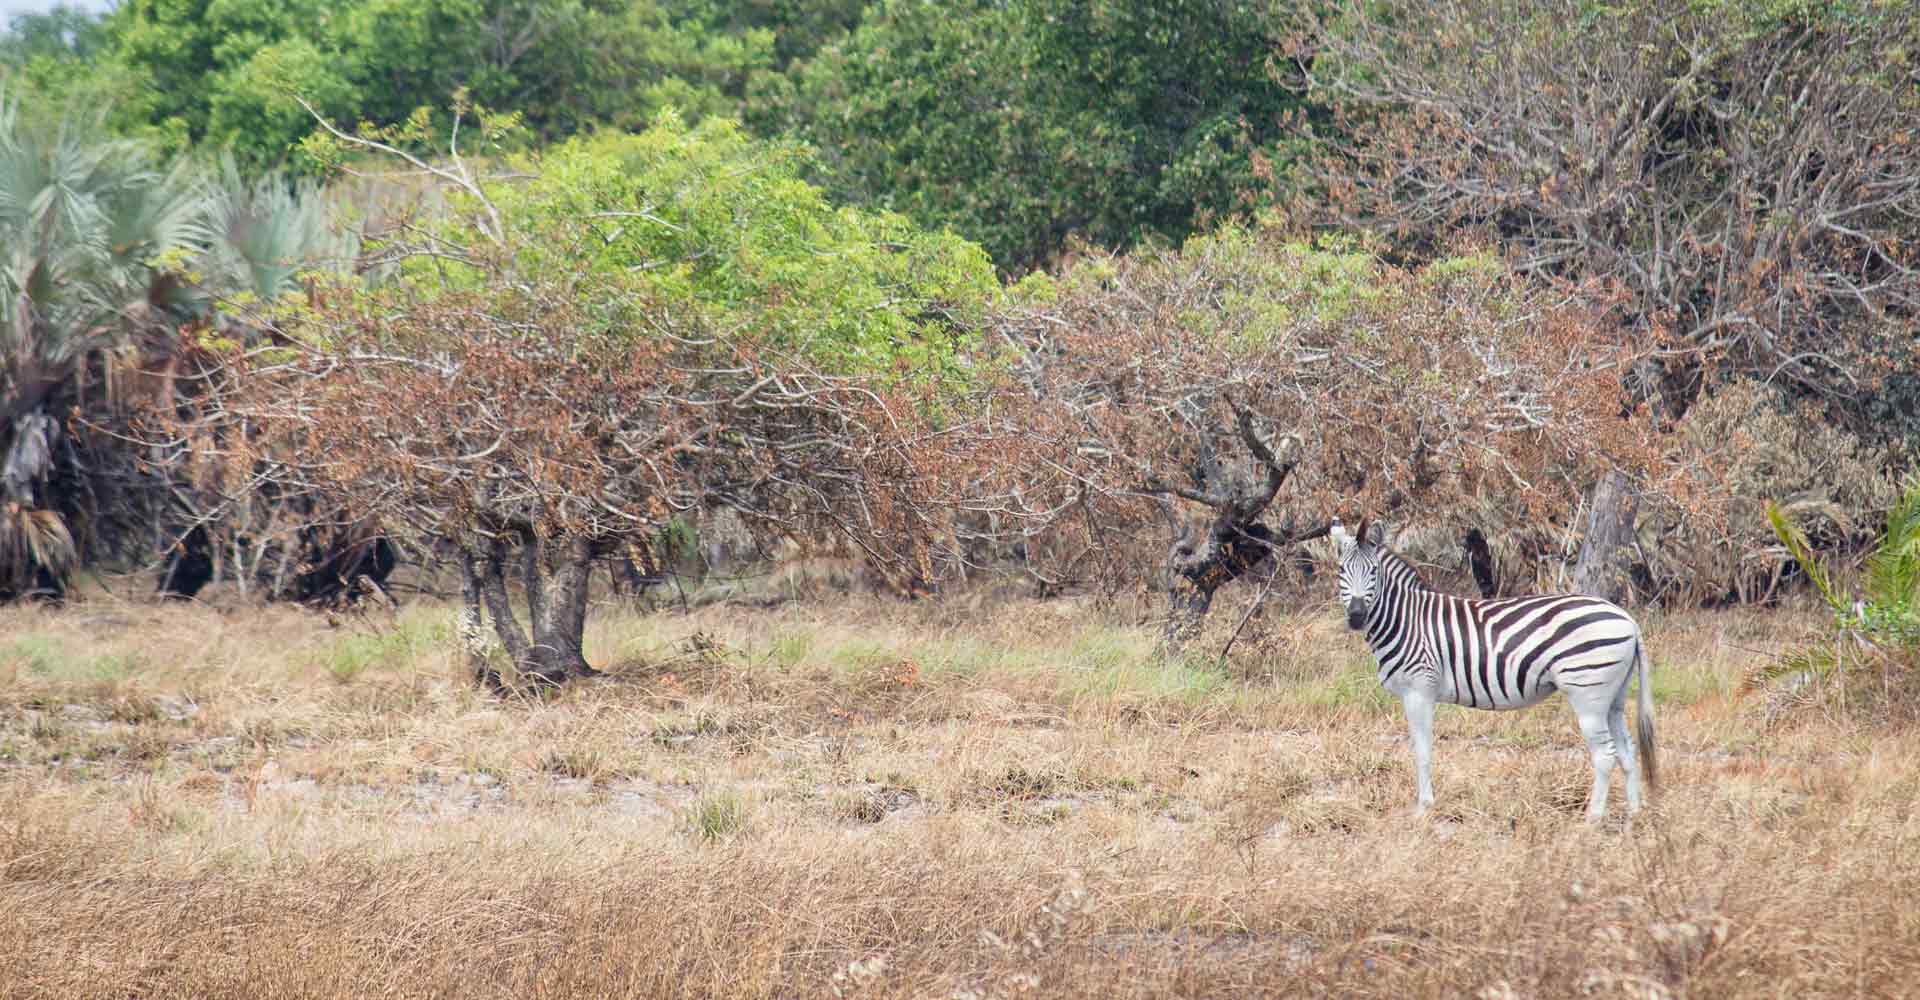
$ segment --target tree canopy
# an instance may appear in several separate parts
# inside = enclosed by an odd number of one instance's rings
[[[1280,54],[1278,23],[1266,4],[1200,0],[1155,4],[1046,0],[938,5],[898,0],[871,6],[860,27],[784,79],[770,82],[749,106],[765,123],[786,126],[820,146],[832,169],[828,183],[840,196],[896,208],[929,225],[948,225],[985,245],[1004,266],[1016,270],[1046,262],[1074,235],[1103,246],[1127,246],[1149,238],[1179,241],[1211,221],[1244,215],[1275,197],[1294,152],[1285,124],[1306,102],[1292,83],[1295,68]]]

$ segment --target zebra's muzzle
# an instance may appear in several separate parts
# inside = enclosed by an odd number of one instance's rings
[[[1357,631],[1364,630],[1369,609],[1367,605],[1358,601],[1349,604],[1347,610],[1347,620],[1350,628]]]

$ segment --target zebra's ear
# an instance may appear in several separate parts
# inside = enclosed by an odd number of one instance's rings
[[[1383,522],[1374,521],[1363,526],[1363,534],[1368,542],[1375,546],[1383,546],[1386,535],[1386,526]]]

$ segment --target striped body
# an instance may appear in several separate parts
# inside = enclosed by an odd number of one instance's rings
[[[1538,596],[1476,601],[1430,590],[1410,588],[1375,603],[1366,627],[1367,641],[1379,660],[1379,680],[1390,690],[1425,672],[1439,702],[1499,710],[1529,707],[1561,688],[1609,686],[1619,680],[1608,671],[1630,657],[1640,638],[1637,625],[1623,610],[1603,600],[1577,595]],[[1406,566],[1389,551],[1385,557]]]
[[[1652,702],[1640,629],[1628,613],[1607,601],[1577,594],[1474,601],[1427,588],[1409,564],[1371,538],[1349,536],[1336,524],[1333,534],[1341,549],[1340,599],[1352,628],[1363,632],[1378,661],[1378,680],[1406,709],[1415,757],[1419,810],[1432,802],[1430,767],[1433,707],[1440,702],[1493,710],[1527,708],[1559,690],[1566,693],[1588,743],[1595,770],[1595,787],[1589,801],[1589,819],[1604,815],[1610,772],[1617,761],[1625,770],[1629,812],[1640,807],[1640,756],[1651,783],[1654,759]],[[1636,673],[1641,674],[1637,733],[1629,740],[1624,717],[1627,693]]]

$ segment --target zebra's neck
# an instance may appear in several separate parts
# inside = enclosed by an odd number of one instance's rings
[[[1378,571],[1379,588],[1366,624],[1366,638],[1378,661],[1380,678],[1384,683],[1410,661],[1416,661],[1421,632],[1416,623],[1422,607],[1439,595],[1425,585],[1411,565],[1393,553],[1382,549]]]

